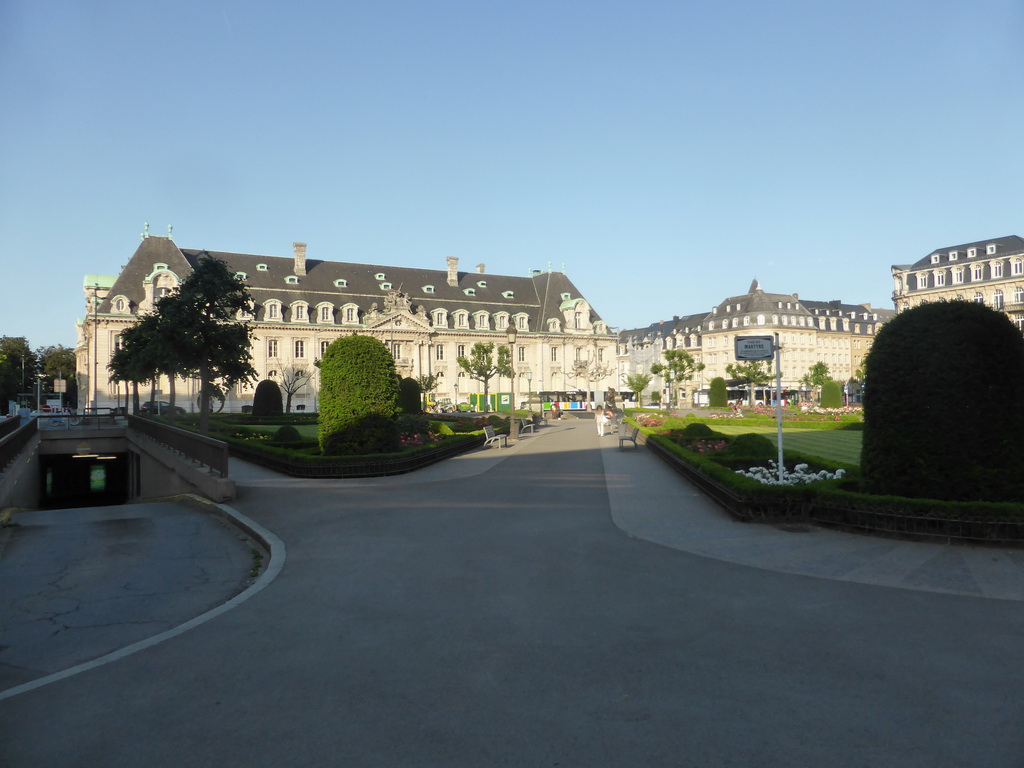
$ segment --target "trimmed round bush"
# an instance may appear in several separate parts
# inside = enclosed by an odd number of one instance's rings
[[[329,455],[351,455],[365,453],[388,453],[398,449],[398,432],[395,421],[398,414],[398,383],[392,355],[381,341],[368,336],[353,335],[336,339],[324,353],[320,368],[321,387],[318,426],[319,441],[322,453]]]
[[[419,383],[414,379],[406,377],[399,380],[398,406],[402,413],[413,415],[417,415],[422,413],[422,392]]]
[[[252,411],[253,416],[258,416],[278,415],[283,413],[283,399],[279,385],[274,380],[261,380],[255,389]]]
[[[842,388],[838,381],[830,380],[822,384],[820,404],[824,408],[839,408],[843,406],[843,399]]]
[[[709,402],[710,407],[717,408],[725,408],[728,404],[728,395],[726,381],[721,377],[715,377],[710,381]]]
[[[772,441],[763,435],[752,433],[746,433],[737,436],[731,440],[728,451],[734,456],[755,459],[778,459],[778,448]]]
[[[869,493],[921,498],[968,501],[1024,501],[1024,475],[1018,466],[1024,450],[1024,339],[1006,315],[973,302],[957,301],[922,305],[899,314],[881,328],[865,363],[864,424],[861,466],[864,489]]]
[[[273,440],[280,443],[299,442],[303,440],[301,433],[292,425],[284,425],[275,432]]]
[[[679,433],[682,436],[688,438],[702,438],[715,436],[717,434],[707,425],[703,423],[691,423],[682,428]]]

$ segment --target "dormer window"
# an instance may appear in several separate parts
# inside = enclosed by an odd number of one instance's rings
[[[510,299],[514,298],[514,292],[510,290],[502,292],[502,297],[505,298]]]
[[[236,271],[235,276],[238,280],[244,281],[242,282],[247,281],[247,273],[243,272],[237,272]]]
[[[958,259],[958,251],[949,251],[949,259],[950,261],[954,261]]]
[[[347,280],[343,279],[337,279],[333,281],[336,288],[342,288],[347,287]]]
[[[298,303],[291,306],[291,319],[295,322],[303,322],[308,320],[307,312],[307,305],[303,303]]]
[[[475,296],[475,288],[465,288],[464,291],[465,295],[470,296]]]
[[[486,281],[478,281],[477,283],[477,287],[482,288],[486,288],[487,284]]]
[[[267,272],[269,268],[267,264],[258,264],[257,267],[257,271],[262,272]]]
[[[381,290],[391,290],[393,285],[389,282],[382,282],[379,286]]]
[[[989,244],[986,248],[986,255],[994,255],[997,250],[996,244]]]
[[[298,284],[300,279],[296,276],[292,275],[293,276],[287,276],[285,279],[286,284]]]
[[[276,320],[281,318],[281,311],[279,302],[274,301],[266,303],[266,318],[270,320]]]
[[[321,304],[319,307],[318,321],[322,323],[329,323],[333,321],[333,306],[329,304]]]
[[[435,294],[435,287],[432,285],[425,285],[420,289],[426,294]]]
[[[940,260],[940,258],[939,254],[933,254],[931,257],[931,264],[938,264]]]
[[[975,248],[969,248],[967,251],[967,257],[970,258],[974,258],[977,254],[977,249]]]
[[[382,281],[386,279],[385,273],[382,272],[375,275],[375,279],[379,281]]]
[[[563,301],[567,301],[572,298],[570,293],[562,293],[561,296],[561,300]]]

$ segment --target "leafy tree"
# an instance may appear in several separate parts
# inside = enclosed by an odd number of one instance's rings
[[[120,334],[120,346],[112,353],[108,366],[112,379],[117,382],[132,383],[133,413],[139,414],[139,384],[147,382],[155,383],[161,372],[161,362],[166,359],[161,353],[159,340],[165,333],[163,328],[164,322],[159,314],[141,316],[135,323]],[[150,401],[155,398],[155,385],[151,389]]]
[[[293,396],[299,392],[311,380],[312,372],[304,366],[297,366],[290,364],[280,368],[278,373],[280,390],[285,394],[284,412],[290,413]]]
[[[424,374],[415,378],[421,391],[426,398],[432,400],[431,396],[438,387],[442,378],[436,374]]]
[[[749,404],[753,406],[754,394],[754,388],[758,386],[764,386],[770,383],[772,378],[769,361],[750,361],[750,362],[730,364],[726,365],[726,372],[732,378],[741,380],[747,385],[749,393]]]
[[[254,393],[252,416],[260,416],[277,415],[283,413],[284,408],[281,389],[275,380],[265,379],[258,383]]]
[[[899,314],[881,328],[866,361],[867,386],[864,391],[864,426],[861,463],[864,488],[870,493],[964,501],[1019,501],[1024,498],[1024,474],[1020,470],[1020,458],[1024,453],[1024,339],[1005,314],[972,302],[956,301],[921,305]]]
[[[185,279],[178,290],[158,303],[157,311],[175,330],[178,342],[166,350],[173,358],[169,367],[175,371],[195,373],[200,381],[200,412],[199,431],[204,434],[208,433],[211,400],[223,399],[225,391],[238,384],[253,380],[257,375],[251,364],[251,345],[253,332],[249,324],[237,322],[238,313],[251,309],[252,301],[245,283],[231,272],[224,261],[205,254],[200,258],[192,272]]]
[[[484,396],[484,402],[483,409],[487,411],[489,402],[489,380],[497,375],[511,377],[512,373],[511,360],[511,353],[508,347],[502,345],[498,347],[497,360],[493,359],[495,343],[477,342],[472,348],[469,356],[461,356],[457,358],[458,365],[466,372],[469,377],[482,383]]]
[[[839,382],[832,380],[828,380],[821,386],[820,405],[825,408],[838,408],[843,406],[843,398],[842,387]]]
[[[641,373],[636,373],[625,376],[625,382],[628,389],[636,393],[638,406],[642,405],[642,392],[649,386],[652,379],[652,375]]]
[[[38,366],[38,356],[30,350],[26,337],[4,337],[0,338],[0,400],[6,409],[7,401],[16,401],[18,394],[33,392]]]
[[[44,379],[43,389],[51,392],[55,392],[55,382],[59,377],[65,381],[66,389],[63,399],[65,404],[77,403],[77,384],[76,371],[77,363],[74,350],[60,345],[51,346],[37,349],[35,354],[40,363],[40,369]]]
[[[684,350],[676,349],[671,349],[663,352],[665,363],[656,363],[651,366],[651,374],[662,376],[671,389],[673,383],[680,384],[691,381],[696,373],[704,370],[705,364],[697,362],[691,355]],[[679,388],[676,388],[676,400],[679,400]]]
[[[320,362],[321,389],[318,425],[319,441],[322,453],[333,455],[390,452],[398,448],[398,432],[396,424],[398,413],[398,379],[395,371],[394,358],[382,342],[370,336],[352,335],[337,339],[329,346]]]
[[[801,379],[801,384],[806,387],[816,390],[820,393],[822,388],[831,378],[830,372],[827,364],[823,362],[819,361],[810,366],[807,373]]]
[[[710,381],[709,402],[710,407],[715,408],[724,408],[728,403],[728,394],[726,382],[722,377],[715,377]]]

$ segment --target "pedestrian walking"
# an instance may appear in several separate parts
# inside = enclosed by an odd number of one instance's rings
[[[597,430],[599,436],[604,436],[605,432],[606,420],[604,410],[602,406],[599,405],[595,407],[594,413]]]

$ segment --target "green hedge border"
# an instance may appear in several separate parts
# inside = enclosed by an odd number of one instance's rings
[[[648,428],[640,427],[644,443],[665,462],[704,491],[740,521],[774,523],[813,523],[828,527],[885,534],[906,538],[1024,545],[1024,505],[980,502],[975,503],[874,496],[848,490],[847,480],[825,481],[808,485],[787,487],[766,486],[710,459],[682,448],[668,437]],[[787,451],[786,463],[810,463],[832,471],[849,466]]]

